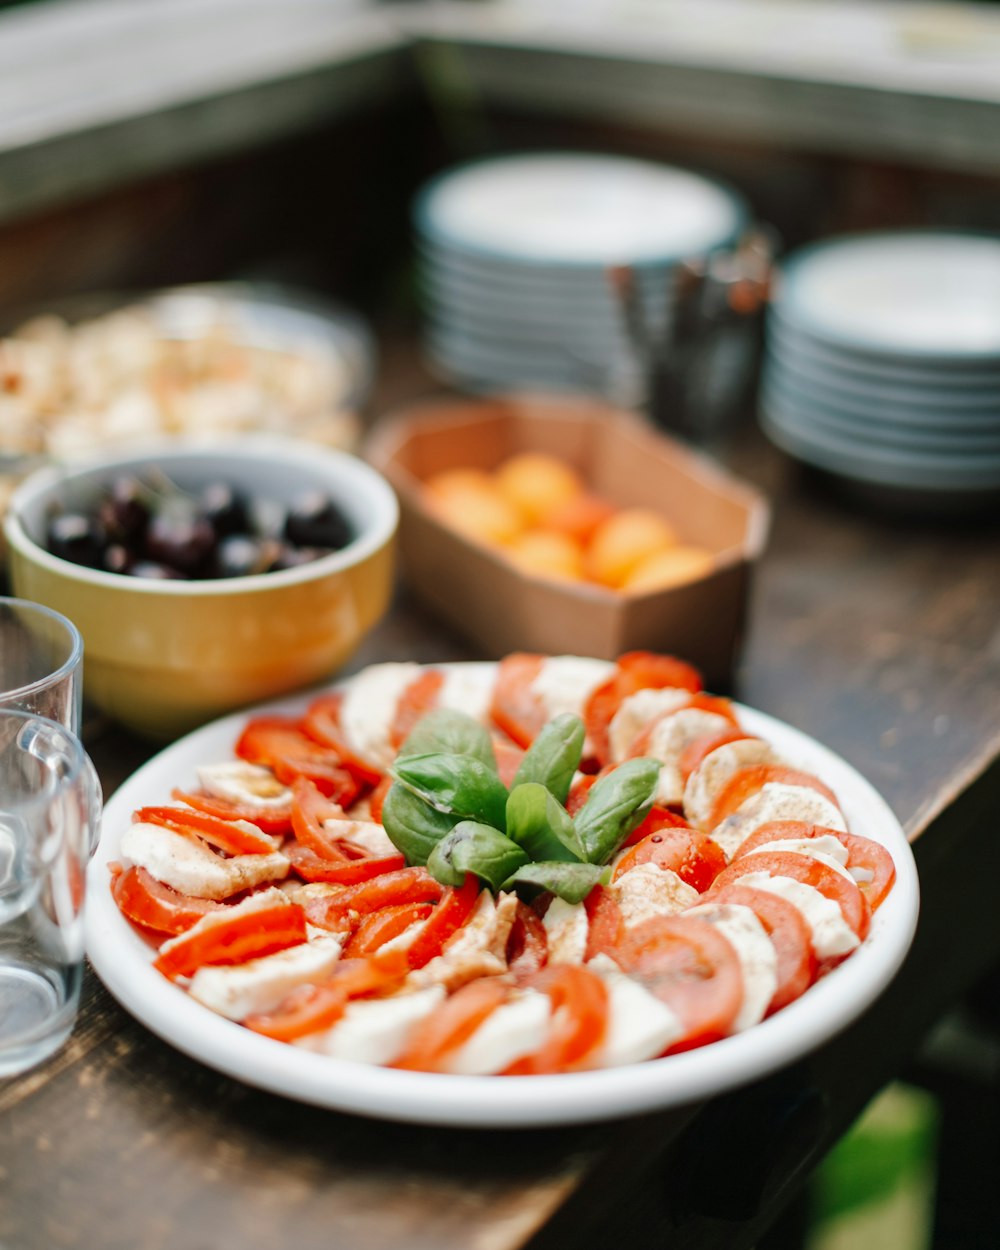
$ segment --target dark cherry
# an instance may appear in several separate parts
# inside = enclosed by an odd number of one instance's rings
[[[133,563],[133,556],[125,546],[120,543],[112,543],[105,549],[102,562],[102,566],[105,571],[121,574],[129,574]]]
[[[321,492],[313,492],[304,496],[289,509],[285,522],[284,535],[287,541],[298,547],[322,547],[339,550],[351,541],[353,534],[346,519],[329,497]]]
[[[150,516],[150,509],[147,502],[148,491],[137,478],[127,475],[116,477],[100,503],[98,515],[111,540],[136,548],[141,544]]]
[[[235,534],[222,539],[217,546],[209,575],[220,578],[250,576],[267,571],[273,567],[277,546],[272,540],[256,538],[246,534]]]
[[[214,552],[216,537],[213,527],[197,510],[185,496],[174,500],[169,500],[150,521],[145,537],[144,554],[149,560],[175,569],[182,574],[193,575],[202,570]]]
[[[244,498],[227,483],[219,480],[208,484],[201,493],[199,502],[201,512],[213,527],[217,537],[221,539],[234,535],[247,533],[251,528],[247,504]]]
[[[78,512],[67,512],[52,517],[47,525],[46,544],[51,554],[79,565],[97,569],[102,567],[106,538],[103,528],[97,519]]]

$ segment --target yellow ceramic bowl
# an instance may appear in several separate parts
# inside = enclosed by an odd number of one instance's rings
[[[226,712],[320,682],[341,666],[384,612],[391,596],[398,509],[393,491],[377,472],[354,456],[284,439],[248,439],[198,446],[167,443],[135,453],[39,470],[23,482],[13,495],[4,524],[13,594],[54,608],[75,622],[84,638],[84,698],[109,715],[146,736],[167,740]],[[142,475],[155,465],[181,486],[193,490],[220,478],[253,499],[289,505],[310,490],[328,492],[353,526],[356,537],[341,550],[295,569],[237,578],[196,581],[147,580],[85,568],[51,555],[43,546],[46,518],[57,507],[86,506],[120,472]]]

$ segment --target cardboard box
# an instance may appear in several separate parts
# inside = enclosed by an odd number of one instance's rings
[[[518,650],[612,658],[631,649],[647,649],[676,654],[700,666],[710,687],[723,690],[729,684],[742,639],[752,567],[766,541],[770,510],[762,495],[709,460],[661,434],[635,415],[586,398],[515,395],[485,399],[439,398],[417,403],[382,417],[369,439],[365,455],[393,484],[401,502],[400,557],[402,574],[420,599],[493,658]],[[517,570],[498,550],[477,543],[452,530],[427,507],[421,483],[436,472],[461,466],[491,470],[512,453],[533,449],[558,455],[576,468],[594,491],[618,506],[646,506],[660,511],[676,525],[684,541],[706,547],[717,555],[715,567],[707,576],[675,588],[631,595],[584,583],[549,580]]]

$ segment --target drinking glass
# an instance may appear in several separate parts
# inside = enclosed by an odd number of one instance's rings
[[[0,597],[0,708],[17,708],[60,722],[76,734],[80,729],[83,645],[79,632],[67,618],[43,605],[8,597]]]
[[[78,1009],[84,954],[83,912],[87,863],[97,842],[102,800],[96,772],[78,739],[63,724],[22,711],[0,708],[0,1078],[26,1070],[53,1054],[69,1037]]]

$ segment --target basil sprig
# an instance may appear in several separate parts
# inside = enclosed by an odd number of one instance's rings
[[[656,760],[638,759],[627,761],[594,784],[583,807],[572,817],[564,806],[583,752],[584,726],[579,717],[563,714],[547,724],[523,758],[509,791],[500,779],[489,734],[478,722],[460,712],[440,710],[424,716],[402,746],[391,772],[394,779],[383,805],[382,820],[389,837],[410,863],[423,864],[442,885],[457,886],[472,872],[493,889],[549,890],[571,903],[580,902],[603,876],[604,866],[652,806],[660,766]]]

